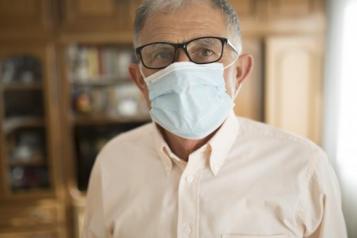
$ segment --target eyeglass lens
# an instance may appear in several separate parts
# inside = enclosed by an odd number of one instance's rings
[[[219,60],[221,58],[223,49],[223,43],[221,39],[213,38],[201,38],[189,42],[186,46],[186,51],[191,61],[201,64],[214,62]],[[176,47],[168,43],[156,43],[145,46],[141,51],[142,60],[145,66],[152,68],[162,68],[167,66],[175,60],[176,56]]]

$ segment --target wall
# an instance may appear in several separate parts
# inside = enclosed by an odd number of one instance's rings
[[[356,187],[357,181],[352,181],[337,159],[338,128],[339,120],[338,122],[340,104],[341,72],[342,42],[344,9],[346,5],[355,0],[328,0],[327,18],[328,32],[326,48],[325,77],[325,102],[323,146],[329,155],[331,161],[334,166],[339,177],[341,186],[343,207],[349,235],[349,238],[357,238],[357,191]]]

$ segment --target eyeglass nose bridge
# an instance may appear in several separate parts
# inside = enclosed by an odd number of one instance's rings
[[[182,44],[177,44],[173,45],[175,46],[175,56],[173,60],[173,62],[181,61],[179,60],[180,54],[179,48],[180,49],[182,49],[186,56],[188,60],[192,62],[192,60],[189,54],[187,48],[187,44],[189,43],[180,43]]]

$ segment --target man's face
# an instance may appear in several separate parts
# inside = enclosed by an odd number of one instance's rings
[[[201,4],[195,3],[188,4],[178,10],[167,12],[156,12],[148,17],[142,30],[139,37],[139,46],[155,42],[161,42],[182,43],[198,37],[211,36],[229,38],[229,33],[228,33],[224,17],[221,12],[221,11],[211,6],[208,2],[206,3],[202,2]],[[144,95],[147,102],[149,105],[148,90],[142,78],[138,65],[133,65],[130,69],[131,75]],[[225,79],[227,92],[232,95],[232,90],[236,85],[237,68],[233,66],[225,69]],[[182,49],[180,49],[176,61],[189,61],[189,59]],[[142,67],[142,71],[146,77],[158,71]],[[227,49],[228,46],[225,46],[225,54],[229,53]]]

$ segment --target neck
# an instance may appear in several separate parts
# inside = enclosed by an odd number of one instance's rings
[[[170,132],[164,129],[159,126],[159,128],[165,140],[173,153],[181,159],[187,161],[190,154],[208,142],[212,137],[215,133],[216,132],[214,132],[202,139],[195,140],[191,139],[186,139],[173,134]]]

